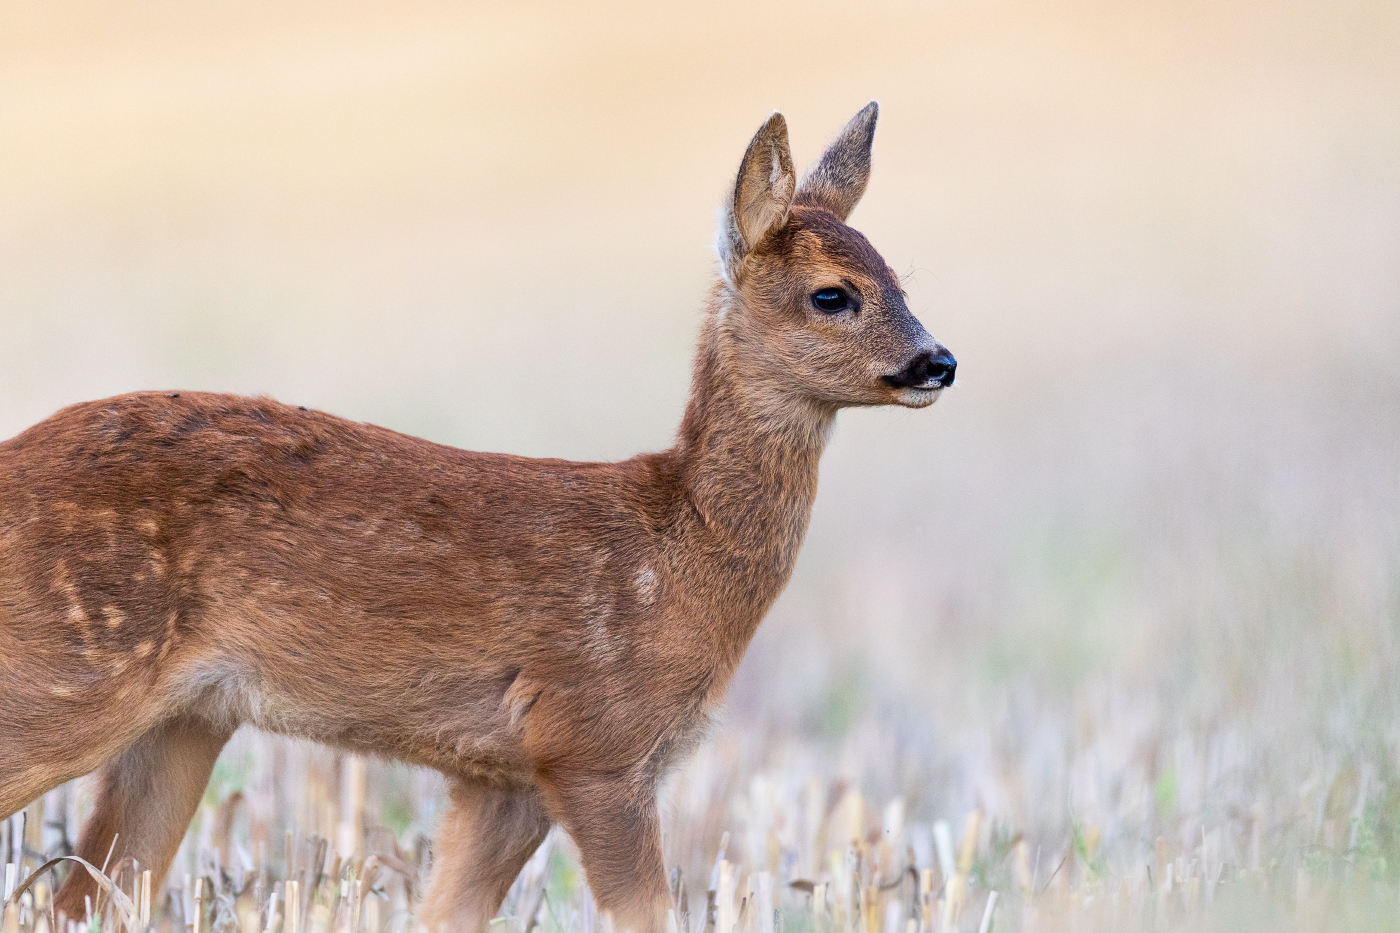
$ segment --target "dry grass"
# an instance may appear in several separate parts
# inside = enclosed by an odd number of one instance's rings
[[[1173,747],[1137,750],[1160,760],[1156,774],[1104,771],[1114,799],[1103,822],[1080,818],[1071,801],[1054,801],[1008,772],[989,795],[1017,793],[1044,804],[1031,831],[990,805],[967,812],[941,811],[937,802],[950,777],[910,744],[909,729],[867,718],[838,739],[797,741],[758,731],[727,734],[711,743],[673,782],[666,845],[680,897],[679,929],[690,931],[947,931],[998,930],[1391,929],[1400,924],[1400,790],[1394,774],[1394,746],[1384,742],[1343,759],[1321,754],[1308,778],[1276,799],[1268,785],[1239,785],[1216,735],[1179,736]],[[153,929],[301,933],[413,931],[412,902],[430,862],[428,834],[445,800],[436,776],[246,733],[226,752],[166,890],[144,894]],[[555,832],[522,874],[501,911],[502,932],[589,933],[607,928],[596,915],[568,836]],[[50,794],[10,822],[8,845],[26,841],[25,868],[6,874],[8,887],[64,847],[87,800],[80,784]],[[48,876],[43,876],[6,916],[5,933],[50,931]],[[1099,734],[1057,766],[1076,770],[1101,764],[1117,736]],[[135,865],[107,871],[140,915],[143,898]],[[122,914],[106,897],[85,929],[119,929]],[[1003,768],[1031,770],[1033,755],[1001,750]]]
[[[872,188],[853,220],[908,278],[912,307],[960,359],[959,386],[932,411],[843,414],[826,460],[812,529],[792,585],[759,632],[709,743],[673,777],[665,826],[668,865],[680,869],[690,933],[707,930],[712,884],[718,933],[768,933],[767,886],[785,931],[978,931],[993,890],[995,930],[1380,929],[1400,927],[1400,193],[1400,18],[1381,0],[1119,4],[998,0],[974,4],[714,3],[701,7],[453,4],[75,3],[0,8],[0,434],[10,435],[67,403],[143,388],[257,391],[469,448],[610,459],[666,444],[679,417],[714,208],[751,132],[773,106],[788,113],[799,163],[870,96],[883,102]],[[165,892],[150,892],[155,927],[178,933],[199,907],[199,933],[406,930],[443,794],[434,776],[244,733],[226,751]],[[554,835],[511,893],[499,933],[599,931],[568,839]],[[81,781],[29,808],[22,876],[72,840],[89,799]],[[0,933],[45,928],[46,875]],[[14,820],[0,834],[0,860],[19,866]],[[134,894],[131,868],[108,866],[122,891]]]

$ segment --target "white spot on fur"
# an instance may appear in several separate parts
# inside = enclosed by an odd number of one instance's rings
[[[638,602],[646,608],[654,604],[659,585],[659,581],[655,572],[651,567],[643,566],[637,574],[634,580],[634,587]]]
[[[69,577],[66,561],[59,560],[55,568],[52,590],[64,596],[68,603],[65,614],[68,620],[74,624],[86,626],[90,620],[81,604],[76,588]]]
[[[587,649],[590,657],[601,663],[609,663],[620,658],[627,647],[626,635],[609,627],[613,614],[613,607],[611,597],[591,591],[583,597],[585,625],[587,637]]]

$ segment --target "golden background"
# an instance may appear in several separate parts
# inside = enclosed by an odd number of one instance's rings
[[[958,384],[931,411],[847,411],[824,460],[821,494],[796,579],[756,638],[716,741],[754,729],[836,747],[824,768],[866,781],[872,800],[901,781],[842,738],[868,726],[922,769],[910,813],[960,815],[976,804],[1028,832],[1059,833],[1071,808],[1130,862],[1164,826],[1185,839],[1242,811],[1307,840],[1323,830],[1294,813],[1330,806],[1338,775],[1390,781],[1400,737],[1400,6],[1389,2],[991,0],[975,3],[463,4],[459,3],[8,3],[0,7],[0,436],[10,436],[68,403],[145,388],[256,392],[474,449],[606,460],[668,445],[683,408],[717,209],[751,135],[774,108],[786,113],[801,166],[871,97],[882,103],[871,186],[852,219],[906,279],[912,309],[959,358]]]

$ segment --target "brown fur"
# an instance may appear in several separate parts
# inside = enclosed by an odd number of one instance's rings
[[[668,906],[654,799],[659,779],[700,734],[759,623],[788,580],[809,520],[820,452],[840,406],[931,403],[938,390],[887,385],[918,353],[942,352],[907,311],[898,283],[876,251],[843,221],[865,184],[875,106],[857,115],[802,186],[793,177],[783,118],[775,113],[749,146],[720,235],[721,278],[709,298],[688,407],[674,448],[616,463],[577,463],[463,451],[264,399],[193,393],[143,393],[71,406],[0,446],[0,813],[7,814],[60,783],[100,768],[98,805],[78,851],[98,863],[119,831],[121,852],[164,874],[225,740],[241,724],[436,768],[448,775],[453,792],[424,918],[432,926],[482,930],[549,825],[559,822],[576,838],[594,896],[625,928],[660,929]],[[836,316],[815,311],[809,296],[836,284],[859,296],[859,310]],[[90,883],[76,872],[58,896],[58,907],[78,916]]]

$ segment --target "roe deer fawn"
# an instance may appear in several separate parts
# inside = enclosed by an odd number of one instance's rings
[[[556,822],[574,837],[596,902],[625,930],[658,931],[670,904],[660,845],[655,792],[666,770],[696,742],[759,623],[788,580],[809,521],[821,453],[838,408],[890,404],[926,407],[953,381],[956,362],[910,314],[897,278],[867,240],[844,223],[867,185],[877,104],[856,115],[800,183],[793,169],[784,118],[775,112],[747,147],[718,234],[719,276],[708,298],[687,407],[674,448],[616,463],[579,463],[464,451],[264,399],[197,393],[141,393],[72,406],[0,445],[0,815],[9,814],[58,784],[98,769],[97,803],[77,853],[100,864],[118,833],[118,852],[164,876],[225,742],[240,724],[439,769],[449,778],[451,805],[440,829],[433,878],[421,914],[429,929],[484,930],[525,861]],[[90,879],[74,871],[56,897],[59,909],[81,917]]]

